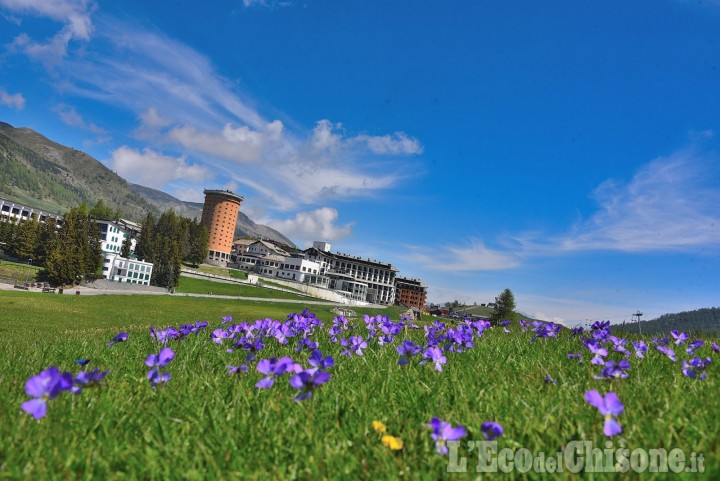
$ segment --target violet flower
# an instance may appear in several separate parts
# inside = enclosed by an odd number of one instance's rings
[[[26,394],[35,398],[21,404],[22,410],[30,414],[36,419],[42,418],[46,415],[47,407],[47,401],[56,398],[63,390],[69,390],[72,386],[73,378],[71,373],[67,372],[60,373],[57,367],[53,366],[30,378],[26,381],[25,388]]]
[[[166,367],[168,363],[174,359],[175,355],[174,351],[170,348],[166,347],[161,350],[159,354],[150,353],[145,360],[146,365],[151,368],[146,377],[151,383],[153,388],[161,383],[167,383],[171,377],[168,372],[160,372],[160,369]]]
[[[497,438],[503,434],[503,427],[498,423],[489,421],[481,424],[481,431],[487,441],[492,441]]]
[[[290,378],[289,383],[292,387],[301,391],[293,400],[296,401],[301,401],[309,398],[313,396],[313,392],[320,386],[328,382],[331,376],[329,372],[316,370],[305,370],[296,374]]]
[[[128,337],[128,333],[126,332],[120,332],[120,333],[113,337],[110,342],[106,344],[107,346],[108,347],[112,347],[114,344],[126,341]]]
[[[588,403],[598,409],[605,419],[603,431],[606,436],[612,436],[621,433],[622,429],[615,417],[623,413],[624,407],[617,396],[614,392],[608,392],[604,398],[597,390],[592,390],[585,393],[585,398]]]
[[[70,389],[73,394],[80,394],[83,388],[100,386],[102,381],[109,372],[109,370],[101,371],[97,368],[91,371],[81,371],[74,377],[73,382],[74,386]]]
[[[367,342],[364,341],[362,336],[350,336],[349,341],[345,338],[341,339],[341,345],[346,348],[341,353],[341,355],[345,355],[351,357],[353,353],[359,356],[363,356],[362,349],[367,349]]]
[[[397,365],[403,365],[409,362],[408,358],[420,353],[421,349],[420,347],[416,345],[410,340],[403,340],[401,344],[395,348],[396,350],[401,357],[398,361]]]
[[[673,350],[661,345],[657,345],[659,346],[656,346],[656,350],[664,354],[675,363],[677,360],[674,350]]]
[[[607,361],[599,376],[592,376],[596,379],[608,379],[619,378],[624,379],[628,377],[627,371],[630,367],[630,363],[625,358],[616,364],[614,361],[610,360]]]
[[[436,370],[440,372],[443,370],[442,365],[446,364],[447,360],[440,348],[436,347],[430,347],[424,352],[423,356],[426,360],[430,360],[434,365]],[[422,361],[421,364],[425,363],[427,361]]]
[[[467,435],[467,431],[465,427],[461,425],[453,428],[451,424],[443,421],[436,417],[433,417],[428,424],[432,429],[433,431],[431,435],[433,440],[436,442],[436,449],[438,454],[446,455],[449,451],[447,445],[448,442],[455,442]]]
[[[710,357],[703,359],[696,357],[688,361],[684,359],[683,364],[682,371],[685,376],[695,379],[703,380],[707,378],[707,374],[708,373],[704,372],[706,368],[712,361]],[[698,376],[698,372],[700,373]]]
[[[677,331],[678,330],[672,330],[670,333],[673,338],[675,339],[675,343],[676,345],[680,345],[684,343],[689,337],[686,333]]]

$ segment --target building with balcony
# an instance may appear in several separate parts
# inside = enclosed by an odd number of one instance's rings
[[[244,198],[229,191],[204,189],[205,199],[201,220],[201,224],[207,228],[209,233],[209,244],[206,262],[225,267],[231,259],[232,249],[238,214],[241,203]]]

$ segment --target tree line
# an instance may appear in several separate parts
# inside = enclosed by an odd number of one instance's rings
[[[96,220],[106,220],[115,221],[120,218],[121,213],[108,207],[101,201],[89,209],[85,203],[64,213],[61,228],[56,228],[56,219],[50,217],[41,223],[34,215],[18,224],[14,219],[4,218],[0,222],[0,246],[6,253],[44,267],[41,278],[59,286],[73,286],[85,280],[102,279],[102,239]],[[142,223],[142,231],[138,237],[135,252],[139,259],[154,263],[150,285],[173,288],[178,286],[182,261],[197,265],[203,261],[207,253],[209,238],[208,230],[196,221],[179,216],[169,209],[156,220],[153,214],[148,214]],[[129,234],[123,243],[120,255],[127,258],[131,252],[131,240]]]

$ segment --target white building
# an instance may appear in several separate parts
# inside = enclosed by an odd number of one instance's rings
[[[122,246],[125,241],[125,239],[132,235],[130,229],[118,222],[103,220],[95,220],[100,232],[100,237],[102,244],[102,250],[104,254],[107,253],[119,254],[122,250]],[[134,252],[137,240],[131,237],[130,251]]]
[[[288,256],[283,259],[281,268],[277,271],[277,277],[290,280],[294,280],[298,282],[308,282],[310,275],[318,275],[320,270],[320,265],[316,262],[297,256]]]
[[[150,285],[150,281],[153,267],[152,263],[130,258],[124,258],[117,254],[108,253],[104,255],[102,271],[103,275],[108,279],[117,282],[145,285]]]
[[[367,295],[365,301],[379,304],[392,305],[395,301],[395,280],[398,270],[391,264],[341,253],[330,253],[330,244],[324,242],[314,242],[312,247],[304,251],[306,258],[318,263],[320,267],[320,273],[330,276],[332,274],[347,274],[360,284],[367,284]],[[351,286],[356,295],[362,292],[362,286]],[[336,284],[331,282],[331,289]]]

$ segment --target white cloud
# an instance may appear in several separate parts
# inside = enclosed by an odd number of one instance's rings
[[[26,102],[24,96],[20,93],[10,94],[4,89],[0,87],[0,105],[4,105],[18,110],[22,110],[25,106]]]
[[[150,107],[144,112],[139,115],[143,125],[148,127],[155,128],[160,128],[165,127],[171,124],[171,121],[162,117],[157,111],[156,107]]]
[[[347,223],[341,226],[336,224],[339,216],[337,209],[328,207],[324,207],[308,212],[300,212],[296,214],[294,218],[283,220],[270,220],[264,221],[264,224],[272,228],[281,232],[285,235],[294,240],[301,240],[303,243],[308,244],[315,240],[322,240],[330,242],[339,240],[349,236],[351,233],[353,223]]]
[[[422,154],[424,149],[418,140],[410,137],[405,132],[396,132],[392,135],[375,136],[361,135],[355,137],[355,141],[366,143],[370,151],[376,154],[389,155],[403,155]]]
[[[185,156],[177,157],[167,156],[150,149],[136,150],[126,146],[123,146],[112,152],[112,157],[107,163],[109,167],[130,182],[158,189],[164,189],[169,182],[180,180],[196,183],[201,183],[212,178],[212,174],[203,166],[189,164]]]
[[[486,271],[511,269],[520,266],[519,254],[490,249],[480,240],[472,240],[469,245],[463,246],[446,245],[430,247],[409,246],[410,252],[402,257],[408,261],[415,263],[429,270],[457,272],[466,271]]]
[[[87,123],[77,111],[75,107],[64,104],[59,104],[52,109],[59,115],[61,119],[66,125],[94,133],[95,134],[103,136],[107,134],[107,131],[93,123]]]
[[[560,250],[569,251],[586,250],[615,250],[631,252],[681,250],[697,246],[720,244],[720,191],[717,187],[719,160],[715,154],[702,155],[694,147],[655,160],[642,167],[628,183],[608,180],[597,188],[593,195],[599,205],[599,210],[587,220],[576,225],[568,235],[555,239],[555,243]]]
[[[50,40],[45,43],[35,41],[26,34],[22,34],[14,39],[12,46],[24,51],[28,55],[49,65],[57,64],[67,53],[67,49],[71,40],[89,40],[94,30],[92,19],[92,14],[95,8],[95,3],[89,0],[0,0],[0,5],[12,12],[47,17],[64,24],[63,28]]]

